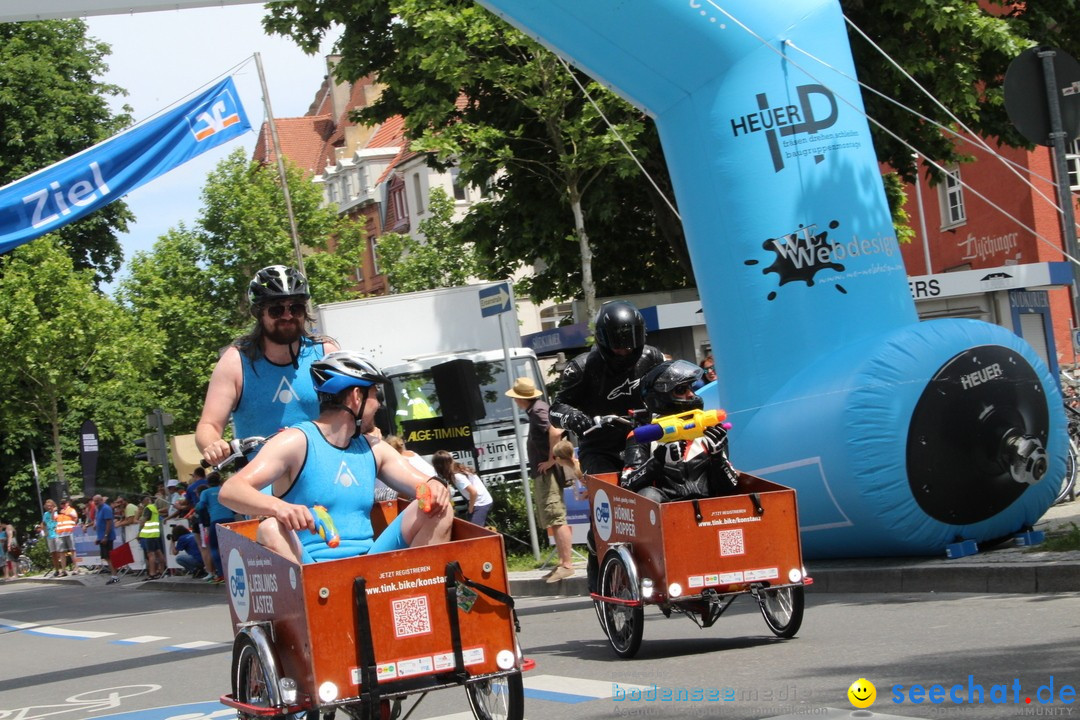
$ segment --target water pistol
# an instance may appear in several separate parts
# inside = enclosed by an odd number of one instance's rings
[[[430,513],[432,508],[432,501],[430,488],[427,481],[416,487],[416,498],[420,510],[426,513]]]
[[[721,409],[707,411],[701,410],[691,410],[687,412],[665,416],[656,419],[650,424],[644,425],[633,430],[631,434],[637,443],[645,444],[656,441],[665,442],[680,440],[691,440],[702,436],[707,428],[723,423],[725,427],[726,412]]]
[[[330,548],[336,548],[340,542],[340,538],[335,525],[329,513],[324,506],[318,505],[312,506],[312,511],[315,522],[315,530]]]

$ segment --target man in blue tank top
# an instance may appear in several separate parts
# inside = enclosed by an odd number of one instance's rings
[[[328,560],[448,541],[454,514],[447,487],[437,478],[427,478],[388,444],[368,434],[374,429],[374,416],[380,404],[377,386],[388,381],[367,359],[348,351],[337,351],[312,364],[310,372],[321,410],[316,420],[303,422],[276,435],[262,449],[256,459],[231,478],[220,490],[219,501],[238,513],[268,517],[259,526],[256,541],[297,562]],[[426,511],[414,500],[376,540],[370,522],[376,476],[404,497],[425,497]],[[325,507],[337,528],[339,540],[333,548],[316,531],[315,504]],[[270,486],[272,494],[262,492]]]
[[[256,324],[250,333],[238,339],[225,349],[210,378],[203,410],[195,435],[196,442],[206,461],[212,465],[219,463],[231,454],[228,445],[222,438],[231,413],[237,438],[267,436],[301,421],[314,419],[318,414],[318,405],[309,370],[312,363],[339,348],[331,339],[309,336],[307,305],[310,295],[306,278],[295,269],[275,264],[260,270],[251,281],[248,292],[251,312],[256,317]]]

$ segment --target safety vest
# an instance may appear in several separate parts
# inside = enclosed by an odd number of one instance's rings
[[[69,508],[66,512],[62,510],[56,512],[54,518],[57,524],[56,531],[57,535],[66,535],[72,533],[77,523],[77,515],[73,508]]]
[[[151,512],[151,517],[146,521],[141,530],[138,537],[143,538],[155,538],[160,537],[160,531],[159,512],[155,504],[152,502],[145,507]]]

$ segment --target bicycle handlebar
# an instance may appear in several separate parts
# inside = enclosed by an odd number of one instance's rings
[[[200,461],[200,465],[204,468],[211,468],[218,471],[225,469],[234,463],[241,459],[246,459],[247,453],[259,447],[264,444],[272,437],[252,436],[251,437],[234,439],[229,441],[230,455],[217,464],[210,464],[204,459]]]
[[[593,416],[593,426],[587,430],[582,434],[587,435],[596,430],[606,427],[611,427],[619,424],[633,428],[633,422],[626,418],[618,415]]]

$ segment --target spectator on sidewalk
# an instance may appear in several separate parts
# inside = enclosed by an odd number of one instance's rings
[[[60,577],[62,569],[61,564],[62,553],[58,550],[57,523],[55,516],[57,507],[54,501],[50,498],[45,500],[43,513],[38,528],[44,535],[49,551],[52,567],[51,571],[45,573],[44,577]]]
[[[60,557],[61,570],[60,576],[78,573],[78,568],[74,540],[74,530],[78,523],[78,516],[69,499],[63,498],[60,502],[60,506],[54,516],[56,523],[57,546]]]
[[[484,526],[493,504],[493,499],[483,482],[475,473],[472,468],[456,461],[450,453],[441,449],[433,455],[433,465],[437,472],[436,476],[449,487],[454,487],[467,502],[466,519],[473,524]]]
[[[143,509],[138,528],[138,538],[145,558],[147,574],[146,580],[158,580],[165,572],[165,559],[162,538],[162,524],[159,506],[150,496],[144,496],[142,503]]]
[[[119,577],[111,559],[114,539],[114,514],[113,509],[107,502],[107,498],[100,495],[95,495],[93,501],[96,507],[95,521],[96,537],[96,543],[99,547],[100,556],[109,570],[111,578],[105,584],[115,584],[119,582]]]
[[[171,551],[177,562],[190,576],[197,578],[205,577],[206,572],[197,537],[185,525],[179,524],[173,527],[170,539],[172,543]]]
[[[213,572],[213,583],[224,583],[223,568],[219,549],[217,529],[219,524],[231,522],[236,518],[233,511],[220,503],[219,498],[221,479],[219,472],[213,472],[207,477],[208,485],[201,493],[196,509],[204,511],[203,519],[208,521],[208,532],[209,546]]]

